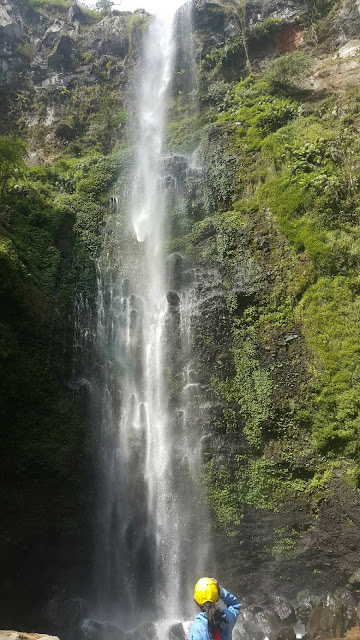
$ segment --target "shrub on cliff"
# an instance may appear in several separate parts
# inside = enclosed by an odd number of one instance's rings
[[[0,137],[0,191],[3,196],[8,189],[10,181],[15,175],[19,175],[24,168],[24,158],[26,154],[26,144],[21,140],[14,137]]]
[[[309,75],[314,64],[314,59],[307,53],[303,51],[295,51],[283,55],[273,60],[267,65],[264,76],[265,79],[273,90],[280,89],[295,89],[307,75]]]

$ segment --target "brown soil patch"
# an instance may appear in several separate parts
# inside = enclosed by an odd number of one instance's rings
[[[302,32],[300,28],[292,25],[287,25],[281,32],[278,38],[277,43],[277,47],[280,54],[282,54],[294,51],[300,43],[302,38]]]

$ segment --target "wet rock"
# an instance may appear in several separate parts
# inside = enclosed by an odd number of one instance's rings
[[[166,261],[166,265],[168,284],[169,288],[176,290],[180,290],[182,283],[183,257],[178,253],[173,253],[167,257]]]
[[[167,639],[168,640],[186,640],[186,638],[184,628],[182,624],[178,623],[171,626],[168,632]]]
[[[348,583],[348,587],[350,591],[358,596],[360,595],[360,569],[353,573],[349,579]]]
[[[255,621],[251,620],[249,620],[243,624],[243,627],[247,635],[248,639],[249,640],[262,640],[265,636],[264,632],[262,630]]]
[[[100,637],[104,640],[129,640],[129,635],[122,630],[118,627],[109,623],[103,622],[99,622],[95,620],[91,619],[86,619],[81,623],[80,628],[81,637],[85,640],[96,640]]]
[[[156,627],[154,623],[150,622],[151,623],[145,623],[140,626],[132,635],[133,640],[156,640],[157,634]]]
[[[144,316],[144,302],[142,298],[134,294],[130,294],[130,304],[131,308],[136,310],[137,311],[139,315]]]
[[[307,627],[308,640],[321,640],[327,638],[341,637],[344,632],[344,626],[343,613],[341,601],[337,598],[331,596],[326,603],[326,606],[316,606],[311,610]]]
[[[137,322],[138,313],[136,309],[131,309],[130,314],[130,329],[133,330],[136,328],[136,320]]]
[[[276,638],[282,627],[277,616],[276,612],[269,608],[261,611],[255,615],[256,622],[263,632],[265,636],[269,637]]]
[[[167,294],[167,301],[170,308],[178,308],[180,303],[180,299],[178,294],[177,293],[173,291],[169,291]]]
[[[289,626],[290,627],[284,627],[274,636],[274,640],[296,640],[296,634],[293,628]]]
[[[259,611],[266,607],[270,606],[273,601],[266,593],[256,594],[249,593],[242,599],[242,603],[245,608],[240,611],[245,614],[248,613],[253,614],[253,612]],[[219,358],[225,358],[227,354],[225,352],[224,354],[220,354]]]
[[[322,597],[318,595],[316,596],[312,595],[308,589],[298,592],[294,604],[295,613],[297,617],[303,624],[307,624],[309,617],[311,611],[313,607],[320,606],[322,602]]]
[[[296,623],[296,617],[294,609],[291,603],[287,600],[278,596],[274,596],[274,602],[273,607],[276,613],[281,621],[287,623]]]
[[[122,282],[122,294],[124,297],[128,297],[131,293],[131,285],[130,280],[126,278]]]

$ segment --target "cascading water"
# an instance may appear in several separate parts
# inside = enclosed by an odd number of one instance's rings
[[[97,340],[100,359],[93,385],[93,421],[100,424],[96,445],[99,451],[99,507],[96,531],[97,547],[95,577],[96,600],[94,618],[125,629],[136,629],[142,622],[184,619],[188,614],[192,585],[203,569],[207,550],[205,517],[199,489],[201,474],[201,451],[192,408],[197,387],[196,374],[192,369],[189,335],[189,315],[191,292],[178,280],[184,262],[180,254],[165,256],[165,244],[170,228],[169,209],[178,207],[180,197],[176,174],[187,158],[162,155],[167,94],[172,76],[174,56],[173,16],[180,3],[167,4],[166,13],[151,24],[144,44],[136,109],[139,121],[136,158],[130,195],[114,199],[115,207],[106,224],[103,253],[98,266],[98,309]]]

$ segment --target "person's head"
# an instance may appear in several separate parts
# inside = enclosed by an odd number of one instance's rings
[[[216,607],[216,603],[219,598],[219,588],[216,579],[204,577],[202,578],[196,583],[194,591],[194,599],[202,611],[205,612],[208,622],[208,627],[209,631],[212,636],[215,634],[216,630],[220,628],[220,624],[222,620],[222,614]]]

